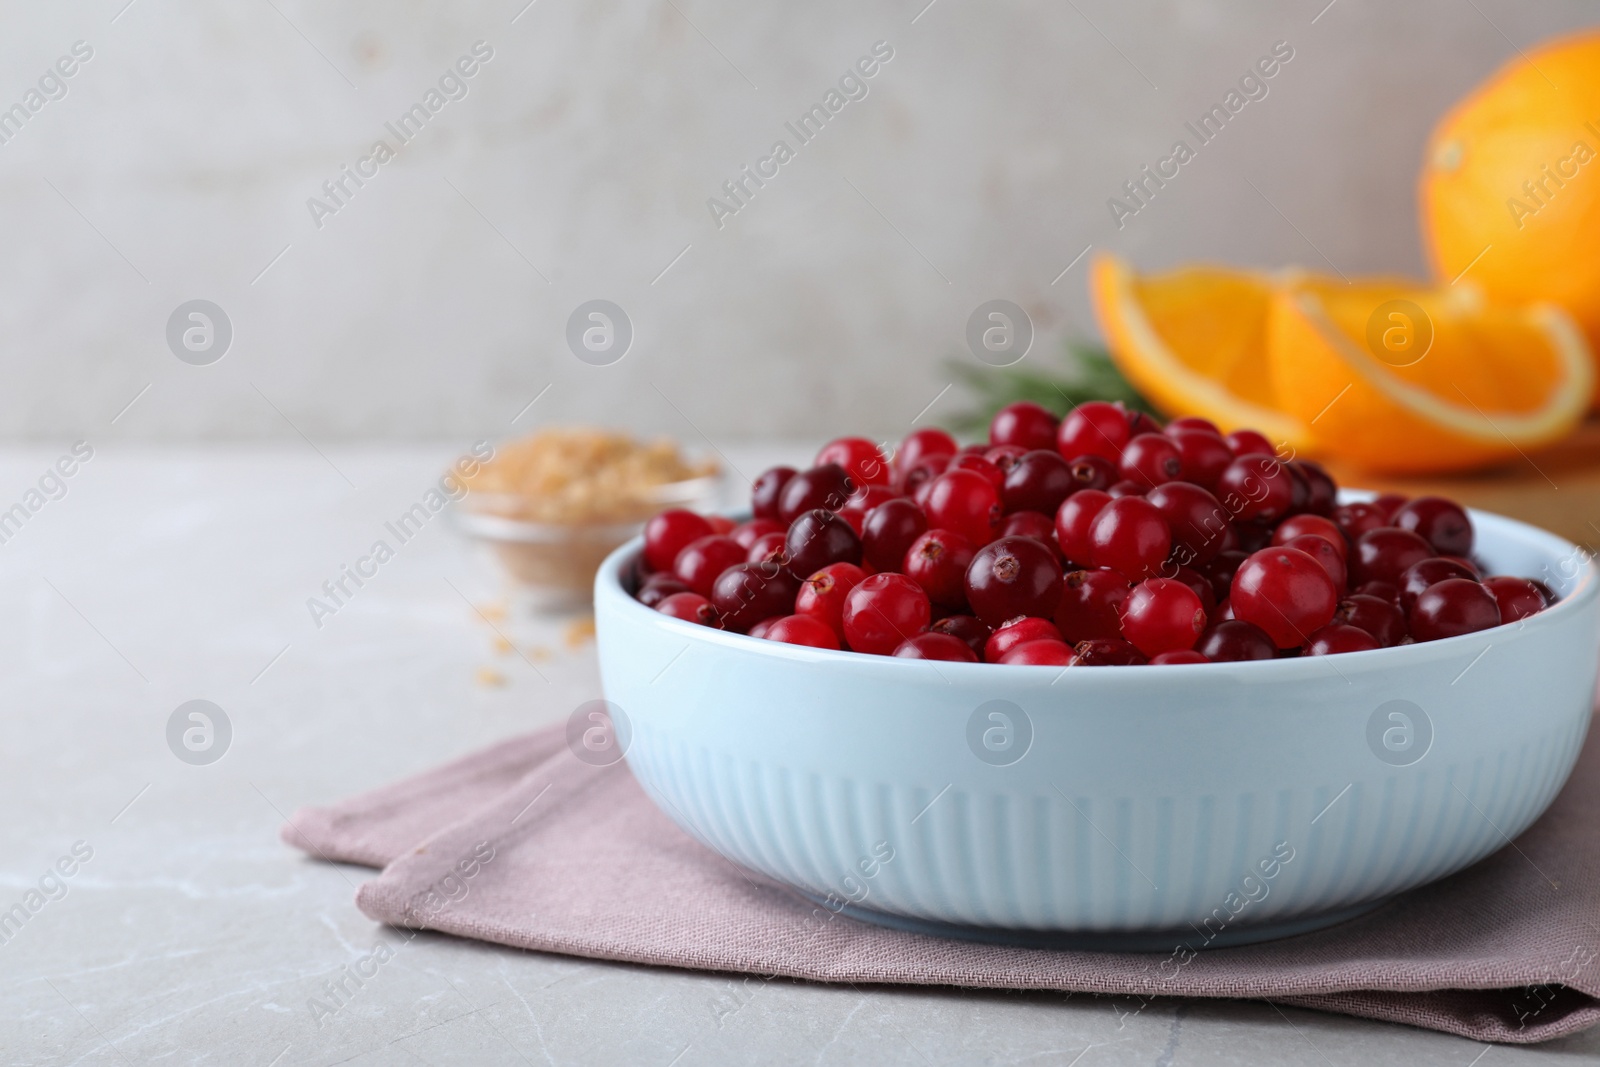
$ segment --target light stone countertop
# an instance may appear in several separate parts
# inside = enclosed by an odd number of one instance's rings
[[[107,442],[0,549],[3,760],[0,783],[0,911],[20,901],[72,847],[93,853],[0,949],[0,1062],[12,1064],[357,1064],[474,1063],[694,1065],[706,1063],[1204,1065],[1246,1063],[1448,1067],[1593,1063],[1600,1059],[1600,1030],[1533,1048],[1491,1047],[1430,1032],[1248,1002],[1121,1001],[1086,996],[824,986],[777,980],[748,993],[735,978],[535,954],[426,934],[408,943],[335,1017],[319,1022],[307,1004],[322,982],[382,941],[401,946],[403,935],[365,919],[351,899],[366,870],[311,862],[276,839],[285,812],[375,786],[513,733],[559,719],[599,692],[592,644],[568,649],[560,622],[520,616],[510,623],[522,646],[549,649],[542,683],[527,663],[492,649],[492,634],[467,606],[497,597],[497,575],[438,517],[318,630],[304,603],[428,488],[455,447],[273,448],[135,449]],[[166,721],[179,704],[199,697],[223,707],[234,732],[225,758],[204,767],[181,763],[166,746]],[[19,500],[66,448],[0,451],[0,512]],[[730,459],[752,475],[780,449],[728,449]],[[496,687],[478,677],[486,666],[506,678]]]

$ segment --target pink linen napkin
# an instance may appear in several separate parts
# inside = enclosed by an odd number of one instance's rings
[[[1169,953],[1105,953],[1009,947],[896,931],[836,915],[763,876],[742,870],[688,837],[651,803],[623,763],[598,769],[574,757],[559,726],[507,740],[432,770],[326,807],[302,807],[280,832],[284,841],[322,859],[384,868],[359,889],[355,903],[370,918],[397,926],[430,929],[526,949],[629,962],[822,981],[1053,990],[1122,995],[1252,998],[1430,1028],[1484,1041],[1530,1044],[1600,1024],[1600,731],[1592,731],[1573,776],[1550,810],[1514,843],[1469,869],[1334,928],[1261,945],[1203,950],[1177,967]]]

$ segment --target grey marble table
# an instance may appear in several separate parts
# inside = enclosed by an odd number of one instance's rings
[[[729,977],[527,953],[428,934],[408,941],[357,912],[352,890],[369,872],[308,861],[276,839],[285,812],[379,784],[501,737],[561,718],[599,690],[592,644],[567,647],[562,620],[515,614],[506,624],[534,664],[499,650],[471,607],[501,596],[496,573],[437,516],[318,628],[305,603],[426,491],[455,449],[443,447],[135,449],[111,441],[59,483],[43,476],[70,447],[0,451],[0,509],[39,503],[0,543],[0,717],[0,912],[22,903],[29,917],[0,941],[0,1062],[15,1064],[291,1064],[474,1063],[694,1065],[711,1063],[1196,1065],[1254,1063],[1463,1067],[1600,1062],[1600,1030],[1533,1048],[1494,1047],[1428,1032],[1249,1002],[1122,1001],[1084,996],[823,986],[775,980],[751,992]],[[182,763],[167,745],[167,722],[179,705],[200,698],[223,708],[233,732],[224,758],[205,766]],[[382,941],[402,947],[331,1019],[307,1006],[325,981]],[[730,459],[751,474],[782,449],[729,450]]]

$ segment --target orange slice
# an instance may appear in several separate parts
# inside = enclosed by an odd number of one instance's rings
[[[1494,305],[1467,283],[1439,289],[1366,282],[1336,287],[1283,287],[1273,296],[1267,342],[1275,404],[1308,431],[1313,451],[1331,454],[1375,471],[1402,473],[1464,469],[1513,458],[1567,435],[1584,416],[1594,384],[1594,366],[1582,332],[1567,314],[1551,304]]]

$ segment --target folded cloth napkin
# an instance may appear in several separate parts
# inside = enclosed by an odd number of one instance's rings
[[[1600,731],[1592,731],[1570,782],[1547,813],[1517,840],[1465,872],[1403,895],[1372,913],[1319,932],[1252,946],[1203,950],[1178,964],[1173,954],[1107,953],[1014,947],[927,936],[859,922],[733,864],[688,837],[653,805],[624,765],[594,767],[569,752],[562,726],[507,740],[432,770],[332,805],[300,809],[280,833],[285,842],[323,859],[384,868],[357,891],[356,904],[369,917],[395,926],[431,929],[526,949],[648,964],[823,981],[1054,990],[1123,995],[1254,998],[1430,1028],[1484,1041],[1532,1044],[1600,1024]]]

